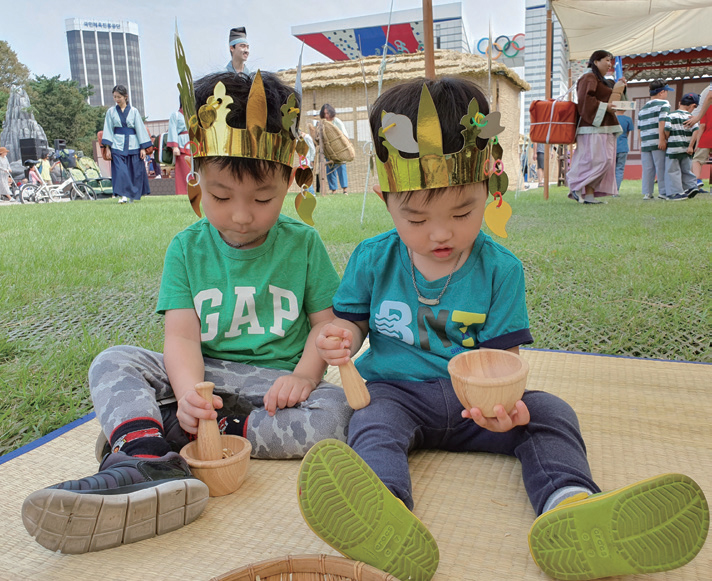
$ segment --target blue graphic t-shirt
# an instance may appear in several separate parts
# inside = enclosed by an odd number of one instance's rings
[[[438,305],[430,306],[419,303],[412,281],[407,250],[395,229],[362,242],[353,252],[334,300],[334,311],[337,316],[352,321],[368,321],[370,348],[355,362],[359,371],[367,381],[380,379],[421,381],[441,377],[448,377],[447,364],[454,355],[466,350],[478,348],[505,349],[532,342],[525,300],[524,274],[521,262],[509,251],[492,240],[487,234],[480,232],[465,264],[456,271]],[[438,296],[445,285],[447,277],[427,282],[416,269],[416,281],[422,295],[433,298]]]

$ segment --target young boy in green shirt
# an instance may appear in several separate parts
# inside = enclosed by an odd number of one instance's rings
[[[185,461],[177,452],[197,430],[199,419],[218,419],[222,432],[248,438],[255,458],[297,458],[323,438],[345,439],[350,412],[342,388],[321,381],[327,366],[317,352],[313,339],[322,325],[333,318],[331,303],[340,280],[315,229],[279,213],[294,174],[291,166],[295,148],[304,156],[307,144],[297,144],[299,103],[293,91],[274,75],[257,73],[253,78],[221,72],[196,82],[194,99],[184,77],[182,102],[195,104],[185,108],[194,161],[189,190],[190,202],[199,217],[201,202],[205,217],[176,235],[167,251],[156,311],[166,316],[163,354],[132,346],[115,346],[98,355],[89,371],[90,389],[97,417],[109,443],[97,474],[36,491],[27,498],[22,509],[23,523],[37,542],[55,552],[82,553],[130,543],[171,531],[199,517],[208,500],[207,485],[193,477]],[[206,380],[216,384],[211,406],[195,391],[195,385]]]

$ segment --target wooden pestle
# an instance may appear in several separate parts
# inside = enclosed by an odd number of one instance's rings
[[[347,363],[339,366],[339,370],[344,391],[348,402],[352,409],[357,410],[369,405],[370,401],[370,395],[364,382],[354,365],[353,361],[349,360]],[[341,341],[341,337],[332,336],[327,339]]]
[[[216,420],[208,420],[200,419],[198,425],[196,454],[198,459],[204,461],[215,460],[219,460],[223,458],[222,449],[223,449],[221,436]],[[196,385],[195,388],[199,395],[212,405],[212,396],[215,385],[211,382],[201,382]]]

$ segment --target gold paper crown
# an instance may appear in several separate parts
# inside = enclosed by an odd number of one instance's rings
[[[225,93],[225,87],[221,81],[215,85],[213,94],[195,113],[195,98],[191,73],[186,61],[181,41],[176,34],[176,58],[181,82],[178,86],[191,144],[192,157],[230,156],[265,160],[281,163],[291,167],[298,136],[297,129],[299,109],[296,105],[296,96],[292,93],[281,107],[281,130],[277,133],[271,133],[266,130],[267,118],[267,102],[261,72],[257,71],[249,93],[246,108],[246,129],[241,129],[229,126],[226,121],[233,99]]]
[[[465,129],[461,132],[465,142],[459,152],[443,154],[441,127],[439,117],[430,92],[425,84],[422,88],[418,112],[417,141],[413,138],[412,122],[408,116],[383,111],[381,115],[381,127],[378,132],[388,153],[388,159],[383,163],[376,155],[376,163],[381,191],[386,192],[403,192],[462,185],[487,181],[487,189],[494,199],[485,209],[484,218],[491,231],[502,238],[507,238],[506,224],[512,214],[511,206],[502,199],[508,187],[508,178],[503,165],[503,150],[496,136],[505,129],[500,125],[500,112],[492,112],[485,116],[480,113],[477,100],[473,98],[469,103],[467,112],[459,122]],[[401,152],[420,155],[416,158],[403,158]],[[484,147],[480,148],[477,143],[478,138],[487,140]]]
[[[302,192],[295,201],[298,213],[307,224],[314,225],[311,216],[315,202],[312,194],[305,190],[313,180],[309,167],[304,167],[304,157],[309,149],[306,142],[299,138],[297,125],[300,110],[294,93],[290,94],[286,102],[281,107],[281,130],[277,133],[267,132],[266,127],[268,114],[266,96],[261,73],[258,69],[253,79],[246,106],[246,127],[242,129],[228,125],[226,119],[233,100],[227,93],[223,82],[216,83],[212,94],[196,113],[192,74],[186,60],[183,47],[176,29],[175,42],[176,61],[180,80],[178,88],[189,137],[188,145],[192,158],[220,156],[248,158],[280,163],[292,167],[295,149],[301,158],[300,169],[296,175],[297,184],[302,187]],[[200,217],[200,189],[198,180],[193,183],[188,182],[188,190],[191,206]]]
[[[492,152],[492,144],[488,141],[482,150],[477,144],[477,138],[488,140],[504,130],[500,125],[500,112],[493,112],[485,117],[480,113],[477,101],[473,97],[460,123],[465,129],[461,132],[464,138],[464,144],[461,150],[455,153],[443,154],[442,135],[439,117],[430,92],[425,84],[422,88],[418,112],[417,141],[413,138],[412,122],[407,116],[383,111],[381,115],[381,127],[377,134],[384,139],[383,145],[388,150],[388,159],[383,163],[376,155],[376,163],[380,186],[383,192],[401,192],[468,184],[484,181],[489,177]],[[418,158],[403,158],[400,152],[420,154]]]

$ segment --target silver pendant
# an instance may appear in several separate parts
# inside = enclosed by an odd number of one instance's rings
[[[440,302],[438,298],[434,299],[426,298],[427,297],[418,296],[418,301],[423,304],[430,306],[434,306],[439,304],[439,302]]]

